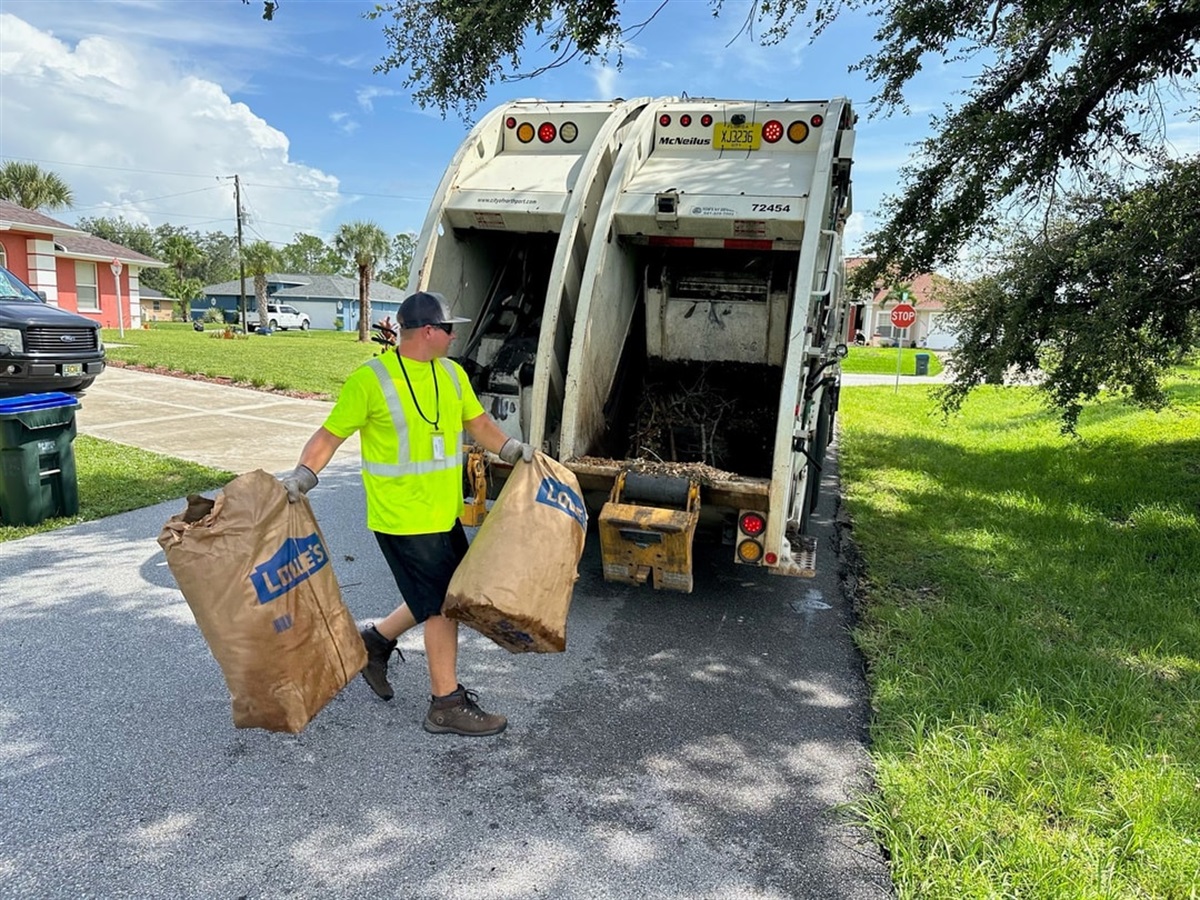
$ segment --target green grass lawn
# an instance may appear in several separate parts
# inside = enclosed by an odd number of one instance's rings
[[[219,326],[208,326],[204,332],[195,332],[187,323],[157,323],[149,329],[126,329],[123,339],[117,329],[103,329],[107,357],[112,360],[192,374],[227,377],[250,386],[307,392],[333,399],[350,371],[381,349],[377,343],[358,343],[356,333],[321,331],[277,331],[268,336],[252,334],[231,339],[222,338]]]
[[[1155,414],[1105,399],[1081,416],[1078,441],[1066,437],[1029,388],[983,389],[970,397],[961,415],[942,420],[924,388],[845,388],[842,393],[842,475],[855,538],[866,564],[863,615],[856,637],[867,659],[873,698],[873,748],[879,793],[860,804],[888,852],[901,896],[915,898],[1197,898],[1200,892],[1200,372],[1194,366],[1172,386],[1177,406]]]
[[[223,486],[235,477],[234,473],[215,469],[79,434],[73,442],[76,463],[80,510],[76,516],[51,518],[33,526],[13,526],[0,524],[0,543],[34,534],[54,530],[63,526],[96,519]]]
[[[847,356],[842,362],[842,370],[846,373],[895,375],[897,371],[897,348],[863,347],[851,345]],[[932,376],[941,373],[943,366],[935,352],[918,348],[903,348],[900,352],[900,375],[914,375],[916,367],[916,354],[921,353],[929,355],[928,375]]]

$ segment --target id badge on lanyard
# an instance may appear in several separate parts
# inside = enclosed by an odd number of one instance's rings
[[[445,434],[439,431],[432,432],[432,459],[436,461],[444,461],[446,457]]]

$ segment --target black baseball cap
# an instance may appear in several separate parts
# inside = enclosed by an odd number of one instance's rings
[[[430,325],[466,323],[471,319],[452,316],[447,302],[441,294],[432,292],[417,292],[407,297],[401,304],[398,311],[400,329],[413,329]]]

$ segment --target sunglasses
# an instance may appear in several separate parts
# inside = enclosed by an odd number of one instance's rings
[[[439,329],[448,335],[453,335],[453,324],[449,323],[435,323],[430,326]]]

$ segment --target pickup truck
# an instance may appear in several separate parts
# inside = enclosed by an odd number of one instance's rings
[[[105,368],[105,356],[99,324],[94,321],[48,304],[42,297],[7,269],[0,265],[0,395],[62,390],[74,392],[88,388]]]
[[[273,330],[287,330],[294,327],[306,331],[310,326],[310,317],[306,314],[302,313],[290,305],[268,302],[267,308],[268,318],[268,329]],[[259,326],[259,315],[255,304],[247,310],[247,331],[256,331]]]

